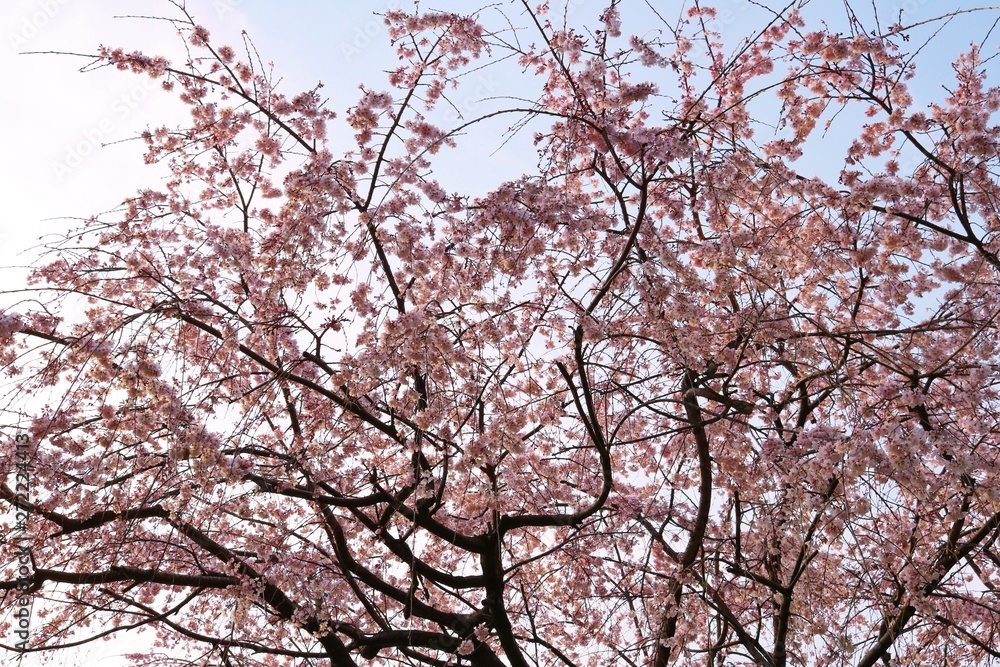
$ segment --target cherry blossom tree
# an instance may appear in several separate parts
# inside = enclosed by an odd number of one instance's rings
[[[599,13],[522,0],[467,13],[390,10],[383,17],[400,60],[381,87],[367,81],[357,100],[326,101],[320,88],[286,96],[251,46],[221,46],[178,5],[170,8],[187,50],[180,60],[102,47],[95,63],[154,78],[191,108],[190,125],[145,132],[146,161],[167,166],[170,177],[51,244],[33,274],[30,295],[0,314],[0,349],[5,375],[2,505],[7,529],[21,507],[25,541],[3,540],[3,605],[33,599],[31,637],[14,649],[52,650],[143,627],[156,642],[135,664],[260,665],[764,665],[970,665],[1000,662],[1000,131],[995,123],[1000,93],[989,85],[992,41],[975,42],[955,59],[951,79],[933,99],[915,101],[925,37],[950,18],[913,20],[878,5],[846,9],[839,32],[805,4],[745,7],[762,22],[737,41],[710,7],[691,1],[680,18],[658,14],[651,3],[610,1]],[[499,183],[483,169],[479,195],[449,184],[446,165],[459,164],[472,132],[534,136],[535,151],[523,176]],[[435,121],[473,71],[510,66],[533,96],[444,124]],[[15,428],[32,443],[29,464],[17,457]],[[30,495],[15,489],[14,473],[30,469]]]

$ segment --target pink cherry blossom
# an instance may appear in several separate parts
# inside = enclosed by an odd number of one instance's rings
[[[96,62],[157,79],[191,111],[186,127],[151,127],[139,137],[167,177],[45,247],[22,301],[0,314],[4,421],[31,440],[31,500],[17,497],[18,451],[9,437],[0,449],[2,505],[28,513],[23,542],[2,541],[4,601],[30,596],[37,616],[24,649],[57,649],[142,626],[153,644],[134,664],[273,665],[610,665],[923,666],[996,664],[1000,623],[1000,130],[991,33],[955,57],[952,81],[926,86],[923,31],[949,19],[817,15],[813,6],[744,14],[747,25],[726,25],[727,10],[695,3],[667,17],[647,3],[610,2],[596,11],[582,3],[500,3],[470,13],[393,9],[383,16],[398,63],[381,84],[366,82],[353,100],[327,100],[320,86],[290,95],[250,49],[220,45],[178,5],[186,61],[101,46]],[[490,95],[508,104],[447,125],[441,112],[473,74],[501,66],[538,97]],[[505,180],[476,158],[469,132],[497,130],[497,144],[526,131],[536,154],[516,156],[525,173]],[[477,191],[455,184],[454,161],[476,174]],[[31,571],[18,579],[20,544],[30,545]]]

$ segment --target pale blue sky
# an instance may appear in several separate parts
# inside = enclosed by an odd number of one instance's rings
[[[140,184],[149,182],[150,171],[136,168],[141,149],[139,142],[102,145],[129,139],[149,123],[163,123],[174,109],[151,91],[151,80],[107,70],[80,76],[75,70],[83,61],[68,57],[17,55],[21,51],[51,50],[92,52],[98,43],[119,44],[154,51],[174,51],[178,43],[168,26],[157,22],[113,18],[125,14],[161,15],[173,11],[165,0],[5,0],[0,11],[0,66],[8,94],[0,115],[8,134],[7,149],[15,158],[0,162],[0,187],[5,203],[0,232],[8,237],[0,249],[0,265],[9,264],[10,250],[41,233],[63,229],[66,222],[42,221],[55,216],[84,216],[115,204]],[[374,15],[400,0],[337,2],[305,0],[278,3],[261,0],[187,0],[190,11],[213,31],[213,38],[237,43],[241,29],[247,29],[265,60],[272,60],[288,91],[297,91],[322,80],[335,108],[345,108],[356,96],[359,81],[379,85],[382,70],[393,64],[381,20]],[[940,93],[932,81],[947,82],[954,53],[982,35],[993,17],[982,14],[957,18],[922,63],[924,88],[932,97]],[[903,7],[914,21],[977,3],[935,0],[879,0],[885,23]],[[719,23],[725,32],[742,33],[761,15],[744,0],[718,0]],[[498,69],[482,76],[479,88],[500,94],[518,94],[521,83],[513,70],[504,75]],[[843,0],[813,0],[806,14],[838,23],[843,15]],[[600,0],[571,0],[571,22],[594,16],[601,8]],[[458,9],[473,7],[469,0],[436,0],[435,8]],[[657,9],[677,15],[681,2],[657,0]],[[644,4],[639,0],[626,0],[625,6]]]

